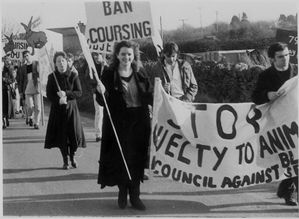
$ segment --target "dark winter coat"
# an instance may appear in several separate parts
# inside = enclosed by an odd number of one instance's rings
[[[9,90],[10,85],[13,81],[11,77],[10,76],[9,70],[5,65],[2,71],[2,113],[3,117],[7,117],[6,118],[10,117],[10,104],[12,100],[11,101],[10,88]]]
[[[54,147],[58,147],[60,148],[65,147],[68,145],[76,150],[78,146],[79,147],[86,147],[85,139],[82,126],[79,112],[76,99],[82,95],[82,90],[78,74],[74,72],[68,71],[64,74],[62,74],[56,71],[48,76],[48,80],[46,90],[47,98],[51,101],[51,106],[47,129],[45,143],[45,148],[49,149]],[[66,92],[67,100],[67,105],[60,105],[59,103],[58,88],[55,82],[54,75],[55,74],[58,82],[61,89]]]
[[[270,101],[269,100],[267,94],[270,91],[276,92],[288,79],[297,75],[297,65],[293,64],[291,64],[286,72],[280,72],[276,70],[274,66],[272,66],[265,70],[265,71],[261,72],[258,78],[255,90],[253,92],[252,97],[252,101],[256,104],[263,104]]]
[[[128,108],[122,94],[123,93],[120,78],[118,72],[111,69],[106,69],[103,74],[101,79],[106,89],[105,95],[107,102],[124,155],[126,161],[133,181],[142,181],[145,167],[147,162],[147,153],[149,144],[150,130],[150,121],[148,105],[152,105],[153,99],[152,91],[152,86],[144,70],[133,71],[133,76],[135,79],[142,106],[134,108]],[[103,100],[102,95],[96,92],[96,99],[99,104],[105,107],[103,121],[103,126],[101,150],[99,165],[98,183],[101,184],[101,188],[107,186],[111,186],[128,183],[128,176],[117,143]]]

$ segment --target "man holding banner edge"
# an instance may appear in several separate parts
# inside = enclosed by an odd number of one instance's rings
[[[164,46],[162,53],[161,61],[158,62],[154,67],[152,72],[156,77],[160,78],[165,91],[176,98],[186,102],[190,102],[194,101],[196,95],[198,90],[198,86],[195,78],[190,64],[186,61],[182,61],[178,60],[179,50],[178,45],[173,42],[167,42]]]
[[[284,82],[293,77],[297,75],[297,65],[288,63],[290,59],[289,50],[287,44],[278,42],[271,45],[268,50],[268,55],[272,62],[272,66],[267,69],[259,75],[256,87],[252,95],[252,99],[254,103],[259,104],[263,104],[270,101],[274,101],[274,100],[285,93],[282,91],[278,92],[278,89],[282,86]],[[294,177],[283,180],[280,184],[276,195],[280,198],[284,198],[286,205],[297,206],[296,194],[297,192],[297,200],[298,198],[298,176]]]

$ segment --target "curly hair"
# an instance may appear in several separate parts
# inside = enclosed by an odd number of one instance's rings
[[[125,47],[128,48],[132,48],[133,50],[134,55],[134,59],[132,63],[132,67],[134,71],[139,71],[139,69],[142,65],[140,59],[140,57],[139,44],[136,43],[132,41],[122,41],[120,42],[115,44],[114,49],[111,66],[112,69],[117,69],[119,65],[119,61],[117,57],[121,49],[121,48]]]
[[[61,56],[66,59],[67,59],[67,54],[63,51],[59,51],[55,52],[53,59],[53,61],[55,68],[56,72],[58,70],[55,63],[56,63],[57,58],[60,56]],[[68,65],[67,68],[68,70]]]

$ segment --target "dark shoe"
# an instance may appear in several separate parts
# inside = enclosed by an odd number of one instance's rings
[[[293,198],[286,198],[285,200],[285,204],[291,206],[297,206],[298,204],[297,200]]]
[[[145,173],[143,177],[143,180],[149,180],[149,176]]]
[[[146,208],[144,204],[142,202],[139,197],[140,193],[140,182],[132,182],[129,187],[130,202],[133,208],[137,209],[138,210],[145,210]]]
[[[78,163],[76,161],[74,157],[75,153],[74,153],[70,155],[70,159],[71,165],[73,168],[77,168],[78,167]]]
[[[70,168],[68,164],[63,164],[62,170],[63,169],[68,170]]]
[[[131,199],[130,197],[130,201],[133,208],[138,210],[142,210],[142,211],[146,210],[146,207],[145,206],[140,199],[141,198],[137,198]]]
[[[96,137],[96,142],[97,142],[101,141],[101,137]]]
[[[33,126],[33,120],[31,119],[29,119],[29,126]]]
[[[6,123],[6,119],[4,117],[3,120],[3,128],[4,130],[7,126]]]
[[[71,165],[73,168],[77,168],[78,166],[78,164],[74,158],[72,161],[71,159]]]
[[[39,126],[36,124],[34,124],[34,129],[39,129]]]
[[[124,209],[127,205],[127,188],[124,186],[119,186],[118,201],[118,205],[120,209]]]
[[[29,123],[29,119],[27,117],[25,123],[26,121],[26,125],[30,124]]]

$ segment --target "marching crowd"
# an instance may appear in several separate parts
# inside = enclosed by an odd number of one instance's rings
[[[118,207],[124,209],[127,205],[128,194],[132,207],[139,210],[147,209],[140,198],[140,184],[144,179],[144,171],[149,168],[149,159],[148,155],[151,126],[151,115],[153,100],[153,81],[149,79],[140,59],[139,45],[131,41],[121,41],[115,45],[112,59],[108,65],[101,54],[93,53],[94,62],[97,72],[93,72],[100,80],[93,82],[94,89],[92,90],[95,109],[95,136],[97,142],[101,141],[101,150],[99,163],[98,182],[102,188],[109,186],[118,186]],[[73,65],[74,55],[60,51],[55,53],[53,61],[55,67],[54,72],[49,75],[46,90],[46,94],[51,106],[45,139],[45,148],[60,148],[63,164],[63,169],[70,169],[69,162],[73,168],[78,168],[79,164],[75,161],[75,154],[78,147],[86,147],[85,137],[76,100],[83,94],[78,72]],[[26,120],[27,124],[39,130],[41,107],[41,86],[39,78],[39,62],[33,61],[30,54],[27,50],[23,52],[24,63],[20,65],[14,65],[7,56],[2,59],[4,63],[2,74],[2,98],[3,130],[9,125],[9,119],[21,113]],[[164,45],[162,53],[152,72],[147,72],[160,78],[165,91],[172,96],[182,101],[193,102],[198,90],[198,86],[191,65],[186,61],[179,59],[179,49],[176,43],[170,42]],[[262,104],[273,100],[283,94],[276,92],[284,82],[297,74],[297,66],[289,63],[289,53],[287,45],[283,43],[274,43],[268,50],[269,57],[272,61],[272,66],[261,73],[257,82],[257,86],[252,96],[254,104]],[[294,177],[282,181],[277,192],[278,197],[284,198],[287,205],[297,206],[298,178]]]

